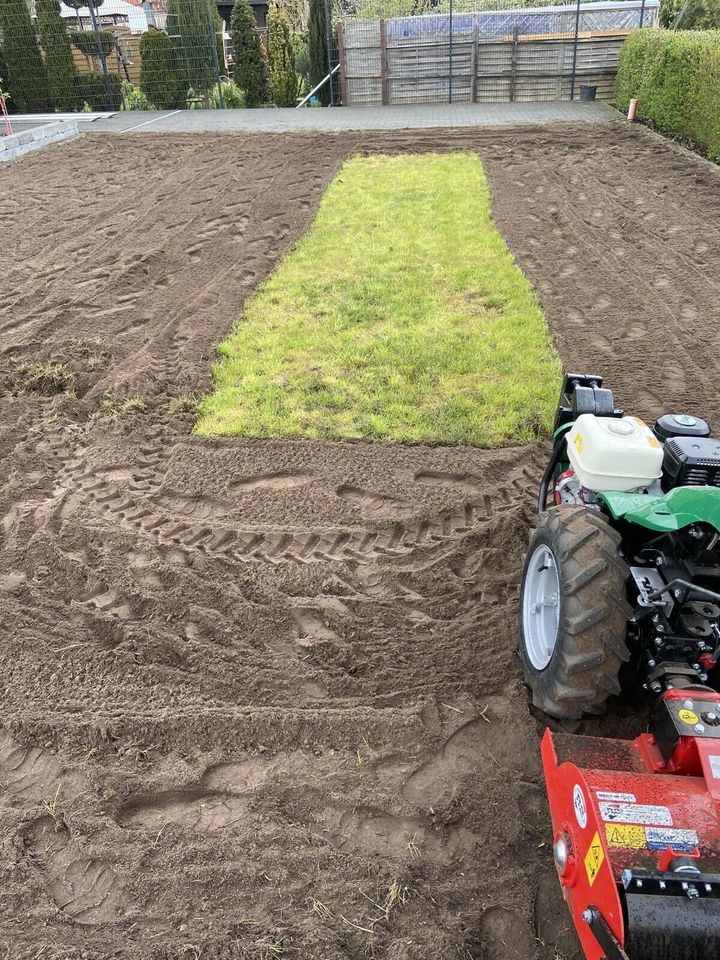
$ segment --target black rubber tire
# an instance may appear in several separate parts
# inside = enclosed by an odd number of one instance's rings
[[[608,696],[620,693],[619,673],[622,663],[630,659],[626,643],[627,621],[633,612],[626,598],[626,585],[630,570],[618,554],[620,537],[599,511],[590,508],[562,506],[551,508],[541,514],[539,524],[532,535],[523,569],[520,599],[520,653],[527,683],[532,693],[533,705],[550,716],[562,719],[580,719],[583,715],[602,713]],[[549,663],[543,670],[536,670],[527,654],[523,626],[523,601],[529,562],[535,550],[542,543],[551,549],[556,562],[560,584],[560,607],[557,643]]]

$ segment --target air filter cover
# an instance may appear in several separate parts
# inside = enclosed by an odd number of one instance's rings
[[[704,437],[710,437],[710,428],[706,421],[687,414],[668,414],[659,418],[654,425],[653,431],[657,438],[662,442],[673,437],[681,436]]]

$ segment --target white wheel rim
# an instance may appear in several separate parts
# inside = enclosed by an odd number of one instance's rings
[[[539,671],[544,670],[550,662],[557,643],[560,611],[560,586],[557,565],[554,555],[548,546],[542,544],[533,551],[528,563],[522,602],[523,629],[524,643],[528,659],[534,668]]]

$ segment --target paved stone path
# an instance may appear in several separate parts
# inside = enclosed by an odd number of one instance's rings
[[[228,110],[167,111],[159,112],[120,112],[109,118],[96,120],[87,129],[94,131],[132,132],[230,132],[237,131],[278,132],[303,130],[328,131],[539,124],[562,122],[606,122],[619,119],[621,115],[606,102],[552,101],[553,102],[464,104],[429,104],[391,107]]]

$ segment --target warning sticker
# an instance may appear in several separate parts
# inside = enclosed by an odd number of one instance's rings
[[[638,849],[645,849],[648,845],[645,828],[641,826],[637,826],[622,824],[614,824],[606,823],[605,828],[606,839],[609,846],[614,847],[620,847]]]
[[[594,883],[605,857],[599,834],[596,830],[596,832],[585,857],[584,863],[589,883],[592,887]]]
[[[632,824],[643,824],[667,826],[673,826],[672,816],[668,807],[656,805],[646,805],[634,803],[622,803],[600,802],[599,806],[601,815],[604,821],[617,822]]]
[[[686,724],[690,725],[694,725],[699,722],[699,718],[697,714],[693,711],[688,709],[683,709],[678,712],[679,718]]]
[[[709,755],[708,758],[713,778],[720,779],[720,756],[716,755]]]
[[[648,826],[645,830],[649,848],[653,850],[664,850],[669,847],[678,852],[692,852],[698,845],[698,835],[694,830],[682,829],[666,829]]]
[[[602,791],[598,791],[596,794],[598,801],[605,801],[619,803],[636,803],[636,795],[629,793],[625,793]],[[720,757],[717,758],[720,762]]]

